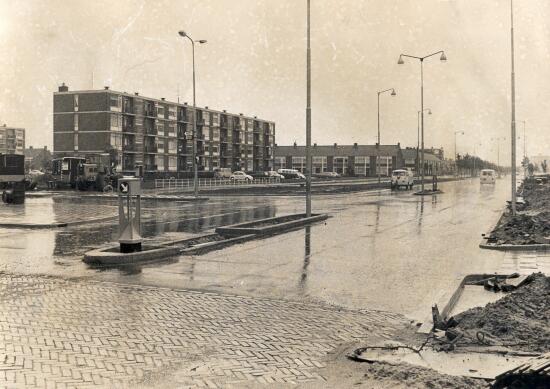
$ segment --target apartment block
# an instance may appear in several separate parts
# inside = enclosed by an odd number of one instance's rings
[[[7,127],[5,123],[3,126],[0,126],[0,154],[18,154],[23,155],[25,148],[25,129],[19,128]]]
[[[70,91],[64,83],[54,95],[54,157],[75,156],[87,157],[103,153],[115,151],[123,171],[133,170],[142,165],[145,172],[166,174],[192,171],[192,136],[194,115],[193,106],[140,96],[137,92],[133,94],[113,91],[108,88],[102,90]],[[199,171],[212,171],[217,168],[230,168],[234,170],[260,171],[273,169],[273,150],[275,142],[275,123],[252,117],[197,107],[197,155]]]

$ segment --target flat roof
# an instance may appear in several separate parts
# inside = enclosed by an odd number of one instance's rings
[[[376,155],[378,149],[376,145],[325,145],[313,146],[311,148],[313,156],[369,156]],[[282,146],[278,145],[274,147],[274,154],[278,156],[305,156],[306,150],[306,146],[296,146],[292,145],[288,146]],[[380,145],[380,151],[381,155],[386,155],[397,156],[401,150],[399,145]]]
[[[110,89],[99,89],[95,90],[69,90],[65,92],[55,91],[53,93],[54,95],[75,94],[82,94],[105,93],[109,93],[114,94],[121,95],[134,98],[140,98],[145,100],[154,101],[162,104],[166,104],[189,108],[193,108],[192,104],[188,104],[180,103],[154,98],[143,96],[140,94],[136,95],[135,93],[122,92]],[[256,120],[275,124],[274,121],[267,120],[244,115],[221,111],[209,108],[204,107],[196,106],[197,109],[204,110],[221,114],[230,115],[252,120]]]

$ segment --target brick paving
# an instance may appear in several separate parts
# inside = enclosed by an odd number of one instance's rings
[[[406,322],[399,314],[374,311],[352,311],[315,303],[307,303],[211,293],[80,280],[70,280],[39,276],[25,276],[0,273],[0,380],[0,387],[115,387],[139,385],[154,386],[165,379],[179,387],[224,387],[244,383],[297,382],[323,380],[318,371],[328,353],[340,344],[373,336],[389,337]]]

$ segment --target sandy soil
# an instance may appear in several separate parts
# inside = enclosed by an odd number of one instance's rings
[[[514,349],[523,351],[546,352],[550,351],[550,278],[540,273],[534,273],[528,277],[525,284],[496,302],[488,304],[482,308],[474,308],[455,316],[458,323],[457,329],[466,331],[477,342],[477,332],[484,332],[484,341],[490,344],[501,345]]]

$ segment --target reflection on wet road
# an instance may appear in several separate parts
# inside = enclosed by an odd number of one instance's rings
[[[81,262],[82,253],[92,248],[115,240],[118,232],[116,227],[107,222],[56,230],[14,230],[0,229],[0,269],[16,272],[31,272],[88,277],[114,281],[297,299],[313,299],[356,308],[376,308],[401,312],[420,319],[424,317],[433,302],[463,275],[478,272],[494,272],[502,261],[502,253],[478,250],[480,234],[490,228],[498,216],[506,199],[507,186],[505,181],[499,181],[496,186],[480,186],[477,180],[441,183],[444,194],[428,197],[414,196],[405,191],[394,193],[384,190],[341,195],[325,195],[314,198],[314,212],[329,212],[332,217],[325,222],[284,234],[233,246],[200,256],[185,256],[167,261],[119,269],[90,269]],[[143,230],[145,238],[170,239],[210,230],[218,226],[303,211],[303,199],[295,197],[242,197],[212,198],[206,203],[146,202],[143,207]],[[87,199],[69,202],[59,209],[66,213],[96,209],[96,213],[116,212],[115,203]]]

